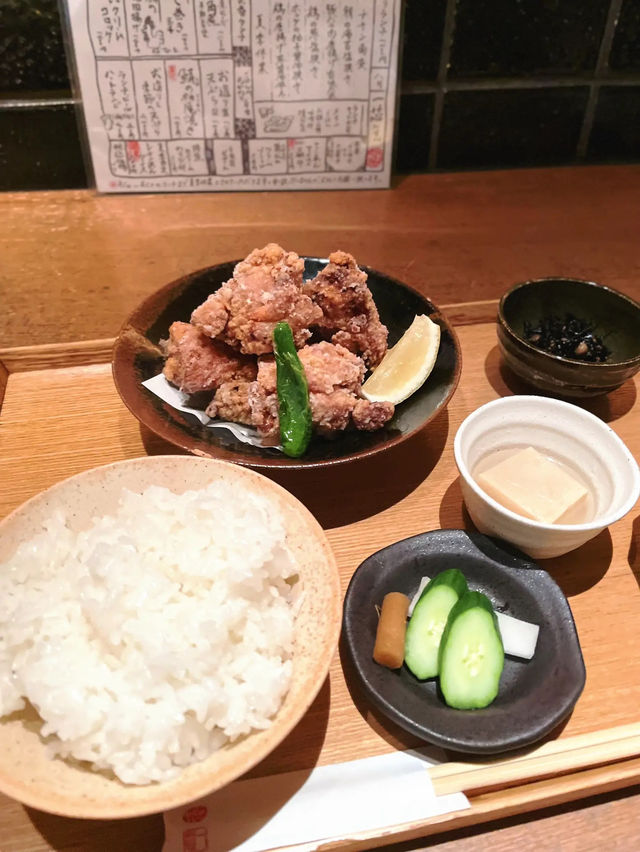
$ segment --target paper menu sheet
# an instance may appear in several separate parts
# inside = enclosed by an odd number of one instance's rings
[[[389,186],[395,106],[400,15],[400,0],[66,0],[82,101],[97,188],[104,192],[374,188]]]

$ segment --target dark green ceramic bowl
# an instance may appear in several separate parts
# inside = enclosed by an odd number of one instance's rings
[[[577,279],[545,278],[518,284],[504,294],[499,304],[497,332],[500,349],[506,363],[513,372],[536,388],[552,394],[569,397],[588,397],[606,393],[620,386],[640,369],[640,305],[628,296],[597,283]],[[551,354],[535,347],[525,339],[525,321],[535,325],[545,316],[570,313],[592,324],[596,335],[602,338],[611,353],[603,363],[591,363]]]
[[[157,349],[158,342],[168,336],[169,326],[176,320],[188,321],[192,311],[233,274],[237,260],[195,272],[169,284],[149,296],[131,315],[124,324],[116,341],[113,354],[113,374],[116,387],[125,404],[144,426],[171,444],[200,456],[217,458],[258,468],[308,468],[334,465],[373,455],[400,443],[427,426],[447,404],[456,389],[461,369],[460,347],[452,326],[429,299],[406,285],[367,267],[368,283],[381,318],[389,329],[389,346],[394,345],[411,323],[416,314],[426,314],[441,327],[441,342],[435,366],[426,383],[406,401],[397,406],[394,417],[380,430],[373,432],[345,431],[331,440],[315,436],[303,458],[291,459],[272,447],[255,447],[240,441],[226,430],[205,428],[193,416],[176,411],[150,392],[140,383],[162,371],[162,360]],[[313,277],[327,263],[326,259],[307,257],[305,261],[305,278]]]

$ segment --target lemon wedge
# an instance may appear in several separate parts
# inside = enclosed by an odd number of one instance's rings
[[[362,386],[363,396],[373,402],[385,401],[397,404],[405,400],[422,386],[432,371],[435,364],[440,343],[440,327],[424,315],[417,315],[407,330],[397,343],[387,352],[381,362]]]

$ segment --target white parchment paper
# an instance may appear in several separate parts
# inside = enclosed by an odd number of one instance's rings
[[[257,446],[267,446],[262,438],[254,428],[233,422],[229,422],[211,418],[203,410],[194,408],[185,403],[190,399],[187,394],[170,384],[162,373],[145,381],[141,384],[155,395],[174,408],[180,411],[195,416],[205,427],[213,429],[224,429],[229,431],[242,442]],[[282,450],[281,446],[269,444],[267,445],[274,449]]]

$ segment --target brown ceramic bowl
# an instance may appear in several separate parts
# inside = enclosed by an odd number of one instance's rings
[[[629,297],[617,291],[597,283],[578,279],[546,278],[518,284],[504,294],[499,304],[497,332],[500,349],[506,363],[513,372],[533,386],[548,393],[575,398],[596,396],[614,390],[634,375],[640,368],[640,305]],[[594,334],[602,338],[611,353],[603,363],[592,363],[551,354],[532,345],[525,339],[525,323],[537,324],[541,318],[550,315],[562,316],[568,312],[590,323],[594,329]]]
[[[426,314],[441,327],[441,344],[434,369],[424,386],[398,407],[392,420],[381,430],[374,432],[345,431],[330,441],[314,436],[304,457],[292,460],[273,448],[255,447],[242,442],[226,430],[205,428],[191,415],[180,413],[142,387],[141,382],[161,372],[162,362],[155,345],[168,336],[169,326],[176,320],[188,321],[192,311],[225,281],[231,277],[237,260],[198,271],[171,283],[149,296],[131,315],[124,324],[115,343],[113,355],[113,375],[118,392],[129,409],[139,421],[157,435],[176,446],[198,455],[218,458],[258,468],[298,468],[321,467],[347,462],[383,451],[403,441],[423,428],[446,406],[458,383],[461,367],[461,353],[456,334],[448,321],[428,299],[406,285],[366,267],[368,282],[382,321],[389,328],[389,346],[393,345],[410,325],[416,314]],[[313,276],[328,263],[326,259],[305,258],[305,279]]]
[[[21,542],[31,537],[56,508],[63,508],[74,531],[85,529],[93,517],[113,512],[123,487],[138,492],[151,485],[165,486],[176,493],[202,488],[214,479],[234,481],[251,492],[256,491],[276,505],[285,519],[288,543],[297,562],[305,593],[295,624],[295,645],[291,686],[270,727],[239,740],[186,769],[173,781],[140,786],[126,785],[109,773],[92,771],[89,764],[48,758],[39,731],[40,721],[34,709],[17,712],[0,720],[0,791],[34,808],[70,817],[110,819],[139,816],[179,806],[218,789],[253,767],[282,741],[308,709],[324,681],[337,645],[341,615],[341,593],[336,561],[322,529],[305,507],[284,489],[254,471],[215,460],[181,456],[155,456],[115,463],[76,475],[52,487],[25,503],[0,523],[0,562],[6,560]]]

